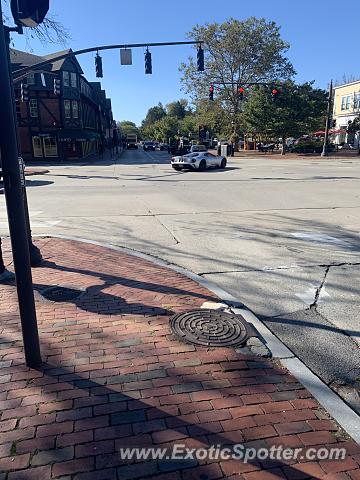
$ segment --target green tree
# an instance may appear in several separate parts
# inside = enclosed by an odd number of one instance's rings
[[[285,139],[288,137],[297,137],[306,133],[310,133],[323,127],[325,122],[327,105],[327,93],[323,90],[313,88],[313,83],[306,83],[298,85],[291,81],[286,81],[278,87],[278,93],[274,102],[272,99],[270,89],[266,87],[255,87],[247,102],[245,102],[244,115],[245,124],[247,131],[262,137],[282,138],[283,142],[283,148],[282,153],[285,154]]]
[[[139,135],[139,130],[134,122],[128,121],[129,120],[126,120],[118,122],[118,126],[121,130],[123,135],[125,136],[129,133],[134,133],[138,135]]]
[[[270,82],[274,80],[283,80],[291,78],[295,73],[292,65],[285,55],[290,45],[281,38],[279,26],[274,22],[252,17],[246,20],[238,20],[231,18],[223,23],[209,23],[202,26],[196,25],[188,35],[191,39],[203,41],[206,68],[204,73],[198,74],[194,59],[190,57],[188,62],[181,65],[182,79],[186,92],[190,94],[194,100],[207,97],[209,86],[214,83],[215,87],[215,96],[233,119],[236,131],[240,122],[242,101],[239,99],[238,88],[254,82]]]
[[[199,131],[198,130],[200,124],[195,114],[188,114],[181,120],[180,124],[179,129],[181,135],[187,136],[190,134],[195,134]]]
[[[152,107],[148,110],[148,111],[145,118],[142,123],[142,127],[146,127],[160,120],[164,117],[166,116],[166,112],[161,102],[156,106]]]
[[[188,112],[187,109],[188,103],[186,99],[180,99],[182,100],[173,101],[166,105],[166,111],[167,115],[178,118],[178,119],[182,119],[186,116]]]
[[[153,127],[154,129],[154,138],[159,141],[167,142],[169,138],[172,138],[176,136],[180,126],[179,119],[168,115],[158,121],[154,123]]]

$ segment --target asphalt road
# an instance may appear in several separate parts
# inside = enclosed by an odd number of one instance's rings
[[[109,161],[93,164],[54,166],[47,175],[31,177],[27,181],[33,233],[38,234],[51,233],[82,237],[124,246],[162,258],[191,270],[213,281],[237,297],[266,323],[309,367],[329,384],[358,386],[357,381],[360,376],[360,331],[359,327],[360,257],[360,158],[341,159],[271,159],[271,155],[256,159],[248,158],[230,159],[227,169],[202,172],[175,172],[169,165],[169,155],[164,152],[145,152],[139,151],[126,151],[116,162]],[[7,233],[3,196],[0,196],[0,234]],[[356,394],[351,390],[348,400],[357,403]]]

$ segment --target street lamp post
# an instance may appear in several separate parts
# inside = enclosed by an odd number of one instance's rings
[[[331,110],[332,106],[332,96],[333,90],[332,85],[332,81],[331,79],[329,90],[329,96],[328,101],[327,114],[325,132],[323,147],[322,151],[321,156],[328,156],[328,142],[329,132],[332,114]]]
[[[6,39],[7,33],[2,18],[2,10],[0,1],[0,83],[2,93],[0,115],[0,145],[3,176],[11,242],[21,322],[26,364],[31,367],[38,367],[41,363],[41,358],[32,280],[30,261],[28,236],[22,189],[22,182],[19,166],[16,123],[14,112],[14,93],[12,81],[9,75],[8,47]]]
[[[234,120],[231,121],[231,122],[233,133],[233,140],[235,137],[236,132],[235,125],[236,125]],[[231,143],[231,157],[234,157],[235,145],[233,141]]]

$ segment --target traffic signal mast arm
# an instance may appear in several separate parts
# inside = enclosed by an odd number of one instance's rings
[[[201,45],[204,41],[182,41],[178,42],[163,42],[135,44],[121,44],[109,45],[93,47],[76,51],[66,53],[42,62],[26,67],[21,68],[13,73],[13,80],[19,80],[27,75],[27,73],[31,71],[36,70],[44,66],[69,57],[72,57],[87,53],[100,51],[101,50],[109,50],[113,49],[134,48],[154,47],[165,46],[190,45]]]

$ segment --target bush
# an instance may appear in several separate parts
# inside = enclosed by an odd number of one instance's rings
[[[305,140],[300,140],[296,142],[293,147],[292,151],[296,153],[306,153],[308,152],[321,153],[323,147],[323,143],[321,140],[313,139],[303,139]]]

